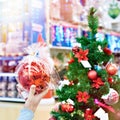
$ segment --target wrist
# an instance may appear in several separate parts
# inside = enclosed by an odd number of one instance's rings
[[[34,105],[29,102],[26,101],[25,105],[24,103],[24,108],[27,109],[31,110],[33,113],[35,112],[36,108]]]

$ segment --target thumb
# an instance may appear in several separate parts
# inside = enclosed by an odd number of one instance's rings
[[[28,98],[29,98],[33,97],[35,93],[36,87],[35,85],[31,85]]]

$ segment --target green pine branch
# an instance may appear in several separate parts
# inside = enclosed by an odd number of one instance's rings
[[[97,33],[98,25],[99,21],[98,23],[98,17],[96,15],[95,17],[96,9],[92,7],[89,12],[88,17],[88,25],[90,29],[91,33],[91,38],[93,39],[94,38],[96,33]]]

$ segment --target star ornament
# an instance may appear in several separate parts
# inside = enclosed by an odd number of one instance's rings
[[[81,60],[88,60],[87,56],[89,52],[89,50],[88,49],[84,50],[80,49],[75,55],[76,58],[78,58],[78,62],[81,62]]]
[[[82,102],[87,103],[87,101],[90,97],[88,93],[86,92],[77,91],[79,92],[77,93],[76,97],[78,101],[78,102]]]

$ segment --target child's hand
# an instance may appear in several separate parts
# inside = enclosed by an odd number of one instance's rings
[[[44,94],[45,96],[48,91],[48,88],[44,90],[44,91],[39,94],[35,94],[36,85],[35,87],[35,85],[31,85],[30,90],[29,92],[25,91],[18,83],[17,87],[18,91],[23,97],[26,101],[25,102],[25,103],[24,107],[29,109],[33,111],[34,113],[35,111],[36,110],[38,105],[39,105],[40,100],[44,97]]]

